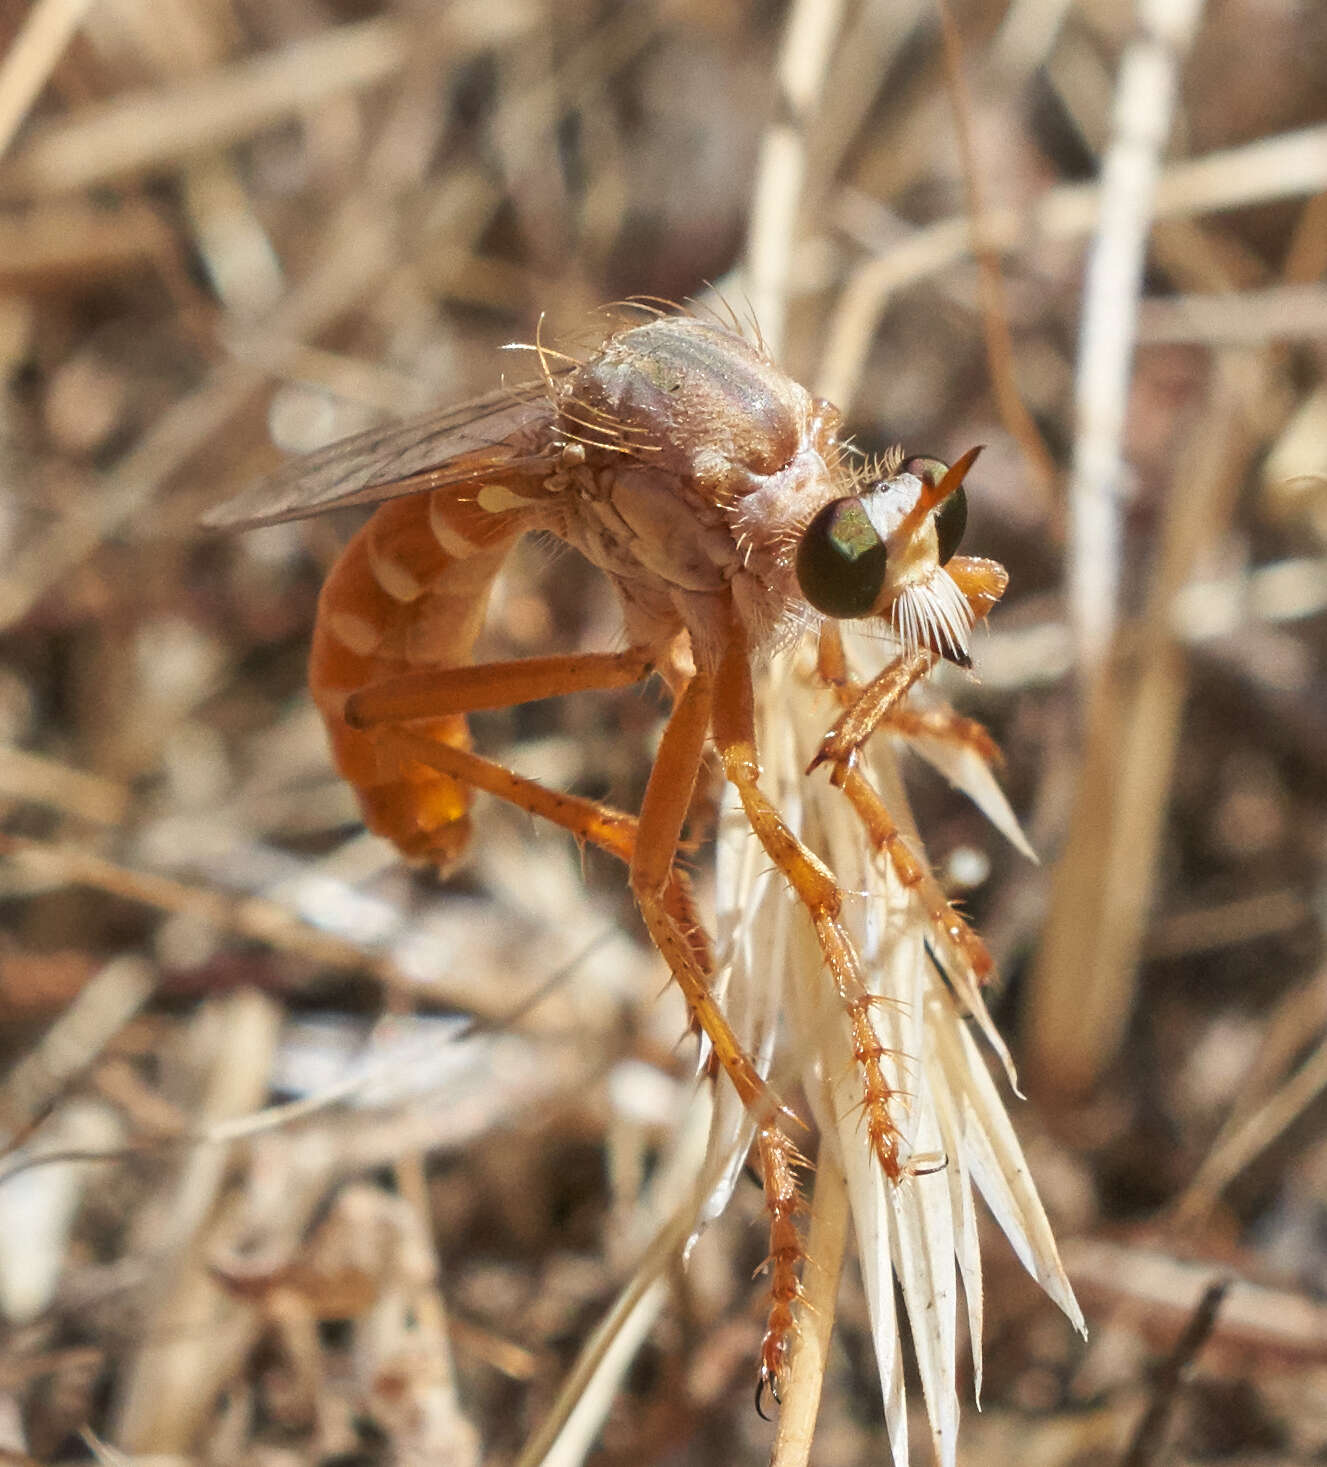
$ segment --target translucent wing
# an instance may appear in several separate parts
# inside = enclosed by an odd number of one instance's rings
[[[217,528],[252,527],[311,516],[334,508],[375,502],[484,477],[485,473],[528,473],[533,477],[547,473],[558,450],[552,430],[557,415],[545,383],[541,380],[499,390],[458,406],[370,429],[290,462],[269,477],[208,513],[204,523]]]

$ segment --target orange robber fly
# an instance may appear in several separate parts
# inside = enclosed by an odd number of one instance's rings
[[[759,1377],[777,1396],[790,1342],[802,1249],[795,1224],[797,1155],[781,1104],[731,1027],[714,993],[712,945],[675,858],[705,748],[712,742],[755,835],[808,912],[850,1028],[866,1135],[883,1174],[895,1182],[908,1172],[859,959],[839,917],[844,891],[760,789],[752,668],[809,629],[818,634],[817,676],[836,691],[841,711],[812,760],[846,796],[873,844],[922,903],[935,930],[980,981],[991,974],[991,959],[904,840],[855,754],[879,727],[905,720],[904,697],[941,659],[968,667],[971,631],[1003,594],[1008,576],[998,562],[957,554],[967,518],[963,482],[979,449],[950,465],[893,452],[877,463],[860,460],[840,441],[841,413],[784,374],[761,348],[722,326],[679,313],[620,328],[583,361],[536,346],[542,377],[454,408],[359,434],[296,461],[210,516],[215,527],[262,526],[359,503],[380,505],[339,556],[320,592],[309,678],[340,771],[356,790],[366,823],[412,857],[449,869],[468,843],[471,791],[485,789],[623,860],[646,927],[752,1121],[771,1225],[771,1306]],[[673,704],[638,816],[549,789],[471,751],[465,714],[582,690],[620,688],[658,674]],[[622,604],[626,649],[473,665],[471,657],[494,579],[517,538],[533,530],[553,533],[608,575]],[[839,621],[882,624],[898,643],[898,655],[864,685],[848,681]]]

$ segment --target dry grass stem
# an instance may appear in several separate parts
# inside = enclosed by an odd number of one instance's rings
[[[1261,202],[1316,193],[1327,187],[1327,126],[1309,128],[1165,166],[1157,180],[1153,204],[1154,219],[1178,218]],[[831,314],[819,377],[824,393],[838,403],[850,403],[868,350],[891,300],[907,286],[942,272],[974,253],[970,222],[965,214],[934,222],[854,269]],[[1101,194],[1099,186],[1075,184],[1054,187],[1028,209],[993,206],[984,216],[983,244],[989,249],[1006,252],[1091,236],[1100,218]]]
[[[1001,419],[1007,431],[1017,440],[1031,472],[1039,479],[1043,494],[1053,498],[1059,481],[1050,454],[1018,387],[1014,370],[1014,352],[1009,328],[1007,304],[998,251],[985,242],[986,210],[973,135],[973,108],[965,77],[960,33],[948,0],[938,0],[945,64],[954,113],[976,261],[981,285],[982,321],[990,375]]]
[[[774,355],[780,354],[784,338],[794,255],[799,239],[798,219],[804,196],[810,137],[829,73],[832,53],[840,30],[843,8],[839,0],[795,0],[787,19],[775,75],[778,92],[775,120],[764,132],[753,192],[745,271],[751,314]]]
[[[1322,1041],[1276,1092],[1269,1096],[1257,1110],[1220,1136],[1177,1205],[1175,1227],[1183,1229],[1210,1212],[1221,1192],[1258,1156],[1282,1136],[1290,1125],[1327,1089],[1327,1041]]]
[[[1123,55],[1117,77],[1110,146],[1103,157],[1099,225],[1088,260],[1076,387],[1077,428],[1069,493],[1069,607],[1081,676],[1091,687],[1114,636],[1117,607],[1123,488],[1122,442],[1138,300],[1141,293],[1145,251],[1161,169],[1161,154],[1170,134],[1181,65],[1201,14],[1203,0],[1138,0],[1137,33]]]
[[[0,156],[7,151],[17,130],[42,89],[90,5],[90,0],[36,0],[18,36],[10,45],[0,65]]]
[[[1232,512],[1235,492],[1254,449],[1248,423],[1268,385],[1259,363],[1232,356],[1221,360],[1207,409],[1178,460],[1135,661],[1105,669],[1087,707],[1088,739],[1078,805],[1054,878],[1059,894],[1042,940],[1028,996],[1028,1040],[1032,1063],[1046,1082],[1073,1093],[1086,1090],[1119,1047],[1133,1007],[1139,952],[1148,917],[1186,690],[1186,658],[1173,630],[1173,601]]]

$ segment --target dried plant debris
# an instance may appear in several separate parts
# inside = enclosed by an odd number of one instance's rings
[[[1327,1450],[1324,809],[1327,798],[1327,356],[1327,11],[1239,0],[785,5],[496,0],[424,6],[38,0],[0,15],[0,992],[5,1050],[0,1096],[0,1447],[17,1461],[579,1462],[833,1461],[1320,1461]],[[867,981],[855,1029],[800,906],[707,765],[690,804],[683,864],[715,944],[721,1009],[786,1109],[787,1150],[762,1157],[754,1120],[687,1037],[687,1011],[639,922],[621,865],[494,800],[476,801],[471,847],[445,881],[365,832],[306,689],[316,598],[358,512],[220,535],[202,517],[300,452],[540,376],[522,341],[585,360],[621,322],[624,298],[725,319],[844,417],[845,464],[888,465],[891,445],[950,463],[975,443],[964,545],[1005,565],[1010,589],[982,626],[960,628],[974,667],[935,670],[849,769],[806,771],[841,709],[835,678],[866,679],[892,655],[888,626],[849,639],[842,669],[790,645],[757,684],[763,788],[842,886],[841,925]],[[475,749],[562,792],[639,810],[668,699],[652,684],[474,714]],[[482,661],[619,649],[622,617],[608,581],[574,554],[529,540],[503,565],[476,646]],[[948,627],[920,612],[893,629],[921,642]]]

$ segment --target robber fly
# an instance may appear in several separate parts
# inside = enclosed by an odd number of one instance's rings
[[[752,668],[807,629],[818,633],[818,675],[837,692],[841,711],[814,758],[849,800],[871,842],[925,906],[937,939],[981,981],[991,959],[907,845],[855,755],[877,728],[903,718],[906,692],[941,660],[968,666],[970,631],[1002,595],[1007,575],[996,562],[957,554],[967,518],[963,482],[978,449],[949,466],[927,457],[864,462],[840,442],[840,412],[795,383],[757,346],[721,326],[683,314],[665,314],[618,330],[583,361],[536,347],[542,377],[451,410],[360,434],[295,462],[211,517],[216,526],[265,525],[352,504],[380,505],[333,566],[320,595],[309,677],[340,771],[355,788],[367,823],[409,855],[448,869],[466,847],[472,791],[486,789],[622,859],[646,925],[720,1065],[753,1119],[771,1229],[771,1310],[760,1375],[777,1392],[792,1330],[802,1248],[795,1221],[798,1158],[777,1099],[730,1026],[712,988],[713,950],[675,857],[702,758],[711,742],[757,838],[809,913],[851,1033],[866,1134],[884,1175],[896,1182],[908,1169],[859,961],[839,916],[843,894],[831,870],[804,845],[760,787]],[[623,687],[658,674],[673,704],[638,816],[548,789],[470,750],[465,714],[570,692]],[[608,575],[622,604],[626,649],[477,665],[470,661],[492,583],[517,538],[533,530],[555,534]],[[864,686],[849,682],[837,623],[846,619],[881,623],[899,644],[898,656]]]

